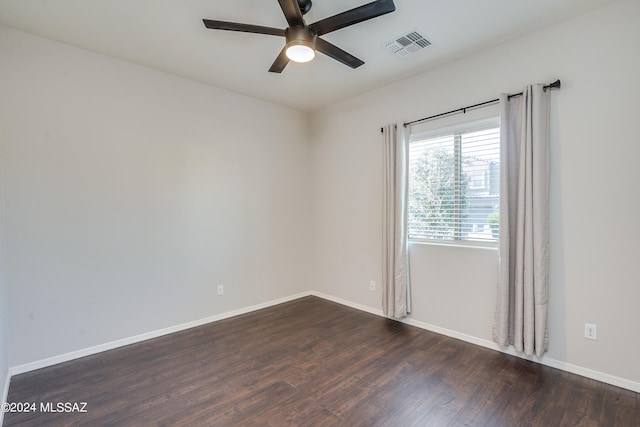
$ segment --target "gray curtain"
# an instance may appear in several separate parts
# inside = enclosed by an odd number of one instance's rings
[[[410,295],[408,275],[407,203],[408,187],[408,148],[405,142],[403,125],[392,124],[383,128],[384,145],[383,220],[383,310],[385,316],[395,318],[404,318],[410,311]]]
[[[499,273],[493,338],[496,343],[502,346],[513,345],[516,351],[530,355],[542,356],[548,346],[547,312],[548,300],[549,231],[548,211],[549,193],[549,91],[545,92],[542,85],[525,86],[522,96],[509,98],[505,94],[501,98],[501,159]]]

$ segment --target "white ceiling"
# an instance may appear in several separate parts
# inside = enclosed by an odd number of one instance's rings
[[[280,37],[204,29],[202,18],[222,20],[282,28],[287,26],[277,0],[0,0],[0,24],[93,51],[147,66],[215,86],[305,111],[314,111],[336,102],[412,75],[482,48],[500,43],[614,0],[395,0],[395,12],[322,36],[327,40],[366,62],[364,66],[354,70],[321,54],[308,64],[290,63],[282,74],[268,73],[268,69],[284,45],[284,39]],[[384,48],[385,43],[415,29],[432,42],[431,46],[405,58],[399,58]],[[372,0],[313,0],[313,9],[304,17],[308,24],[366,3]]]

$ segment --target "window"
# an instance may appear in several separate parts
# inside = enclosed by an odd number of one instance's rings
[[[497,118],[453,127],[411,135],[409,150],[409,187],[408,210],[408,231],[410,239],[436,241],[444,243],[479,242],[497,242],[499,221],[500,128]]]

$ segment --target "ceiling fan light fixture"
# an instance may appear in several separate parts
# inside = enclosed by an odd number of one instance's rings
[[[308,62],[314,59],[315,55],[315,50],[311,47],[305,44],[293,44],[287,47],[286,52],[287,57],[292,61],[301,63]]]
[[[308,27],[290,27],[285,31],[286,41],[286,55],[291,61],[303,63],[311,61],[315,56],[315,46],[316,36]]]

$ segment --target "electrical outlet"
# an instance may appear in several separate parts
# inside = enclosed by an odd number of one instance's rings
[[[370,283],[369,288],[371,292],[375,292],[376,288],[376,282],[374,280],[370,280]]]
[[[587,339],[593,340],[597,340],[597,326],[598,325],[585,323],[584,337]]]
[[[217,295],[220,296],[224,295],[224,285],[218,285],[217,290]]]

